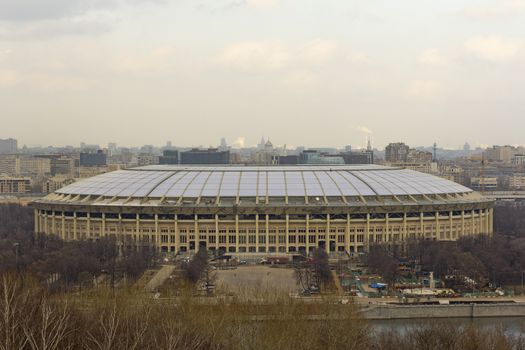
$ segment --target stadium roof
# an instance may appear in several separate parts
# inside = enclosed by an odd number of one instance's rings
[[[191,199],[206,198],[286,197],[374,197],[444,195],[465,194],[473,192],[469,188],[439,177],[406,169],[373,165],[341,166],[266,166],[259,167],[227,166],[193,166],[155,165],[107,173],[74,183],[55,192],[59,195],[83,195],[95,197],[156,199],[185,198]]]

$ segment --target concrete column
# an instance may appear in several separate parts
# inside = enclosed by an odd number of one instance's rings
[[[215,246],[217,252],[219,248],[219,218],[217,214],[215,216]]]
[[[351,219],[351,215],[349,214],[347,214],[347,219],[345,233],[345,248],[348,254],[350,251],[350,244],[351,246],[350,237],[350,233]]]
[[[326,217],[326,235],[325,233],[326,241],[326,249],[327,253],[330,253],[330,223],[331,225],[330,218],[330,214],[327,214]]]
[[[465,212],[463,209],[461,212],[461,231],[460,236],[464,236],[465,234]]]
[[[41,230],[42,225],[41,220],[41,211],[39,210],[35,210],[35,225],[34,227],[35,233],[39,233]]]
[[[102,229],[101,234],[104,238],[106,235],[106,214],[104,213],[102,213],[102,220],[101,227],[102,225],[101,231]]]
[[[53,209],[52,214],[52,228],[51,232],[56,235],[57,234],[56,229],[55,215],[55,211]]]
[[[285,239],[286,253],[290,252],[289,251],[289,214],[286,214],[285,231]]]
[[[478,234],[481,234],[483,231],[483,219],[482,214],[483,210],[479,209],[478,226]]]
[[[485,232],[486,234],[490,234],[490,213],[489,215],[490,209],[489,210],[488,208],[484,210],[485,220]]]
[[[137,247],[141,244],[140,233],[139,234],[140,228],[140,215],[138,214],[136,214],[135,219],[135,232],[134,236],[135,244]]]
[[[420,212],[420,237],[424,238],[426,234],[425,232],[424,217],[424,213],[422,212]]]
[[[454,233],[453,232],[453,213],[451,210],[449,213],[449,235],[451,240],[454,240],[456,238]]]
[[[156,213],[154,216],[155,233],[154,237],[155,243],[155,248],[158,249],[159,249],[160,245],[159,244],[159,233],[158,220],[158,216]],[[119,216],[120,218],[120,215]]]
[[[39,210],[34,209],[34,232],[35,234],[38,233],[39,229]]]
[[[310,234],[309,231],[310,227],[309,222],[309,214],[306,214],[306,221],[305,225],[306,229],[306,253],[308,257],[309,251],[309,246],[310,246],[309,242],[309,238]],[[317,242],[317,238],[316,236],[316,240]],[[316,235],[317,237],[317,232]]]
[[[76,211],[74,211],[73,216],[73,240],[77,241],[76,240],[78,239],[77,226],[77,215]]]
[[[403,232],[401,238],[402,244],[404,244],[407,242],[408,230],[408,221],[407,214],[408,213],[404,212],[403,219]]]
[[[266,236],[265,245],[266,253],[270,252],[269,251],[269,215],[266,215],[265,218],[265,222]]]
[[[383,242],[390,242],[392,238],[391,236],[389,218],[389,214],[387,213],[385,213],[385,225],[386,231],[384,236],[383,234]]]
[[[44,217],[44,227],[45,227],[44,231],[46,234],[50,234],[51,233],[48,229],[48,216],[47,212],[45,212]]]
[[[235,227],[236,237],[235,250],[238,254],[239,252],[239,216],[237,213],[235,216]]]
[[[119,255],[122,255],[123,239],[123,235],[122,214],[120,213],[118,213],[118,228],[116,233],[117,239],[117,241],[119,245]]]
[[[471,210],[471,235],[474,235],[475,234],[474,230],[475,222],[475,217],[474,210]]]
[[[198,215],[196,214],[195,213],[193,222],[194,220],[195,244],[195,251],[197,252],[200,248],[200,237],[198,221]],[[226,244],[228,244],[228,240],[227,239]],[[228,234],[227,232],[227,236],[228,238]]]
[[[61,225],[61,236],[64,241],[66,237],[65,228],[65,214],[62,210]]]
[[[256,251],[258,254],[259,250],[259,214],[256,214],[256,220],[255,224],[256,228]]]
[[[176,214],[174,214],[174,221],[175,239],[175,252],[178,253],[176,252],[180,251],[180,235],[178,227],[178,215]]]
[[[364,237],[366,250],[369,251],[370,245],[370,213],[367,213],[366,220],[366,229]]]
[[[440,227],[439,216],[439,212],[437,211],[435,215],[435,222],[436,228],[435,235],[436,239],[440,240],[441,239],[440,234],[441,236]]]

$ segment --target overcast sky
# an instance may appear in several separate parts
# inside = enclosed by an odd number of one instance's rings
[[[231,144],[251,146],[268,135],[274,144],[294,146],[364,146],[368,135],[380,149],[388,142],[404,141],[414,146],[433,144],[455,148],[467,141],[473,144],[525,144],[525,0],[104,0],[0,0],[0,138],[13,137],[28,145],[54,145],[116,142],[121,145],[164,144],[170,139],[177,146],[217,145],[222,136]]]

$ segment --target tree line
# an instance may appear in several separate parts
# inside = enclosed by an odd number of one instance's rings
[[[387,283],[393,285],[400,275],[399,268],[401,261],[408,261],[417,263],[423,271],[433,271],[436,278],[444,278],[449,275],[460,279],[469,278],[475,281],[478,286],[487,286],[520,285],[525,277],[525,206],[496,206],[495,210],[494,227],[495,233],[491,235],[483,235],[463,237],[456,241],[413,240],[405,243],[404,247],[381,245],[372,245],[366,259],[368,266],[379,273]]]
[[[80,283],[92,283],[94,278],[106,272],[113,283],[115,276],[125,276],[133,279],[139,277],[145,269],[155,263],[157,257],[154,249],[147,247],[138,250],[125,246],[119,246],[114,237],[102,237],[96,240],[87,240],[66,242],[55,236],[37,233],[34,232],[33,219],[33,211],[29,208],[13,204],[0,205],[0,273],[15,271],[29,273],[42,282],[50,282],[57,281],[52,286],[67,290]]]

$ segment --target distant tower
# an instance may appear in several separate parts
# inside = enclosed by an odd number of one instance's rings
[[[433,162],[437,162],[437,144],[438,143],[434,142],[433,147]]]
[[[219,149],[220,151],[224,151],[228,150],[228,146],[225,138],[223,137],[220,142]]]
[[[367,144],[367,151],[372,151],[371,139],[369,138],[368,137]]]
[[[262,150],[263,149],[264,149],[266,142],[264,138],[265,137],[262,137],[260,143],[258,145],[258,149]]]

